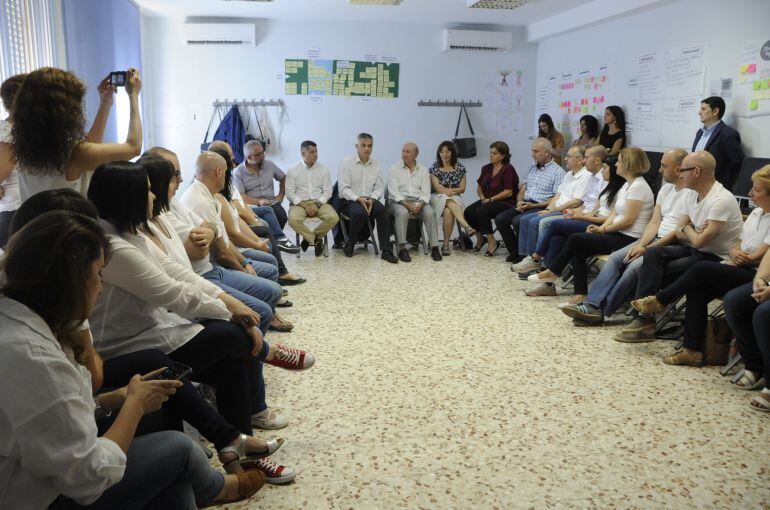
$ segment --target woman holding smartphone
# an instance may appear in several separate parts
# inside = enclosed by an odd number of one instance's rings
[[[0,467],[0,507],[5,508],[121,508],[145,508],[191,509],[216,503],[234,501],[248,497],[261,487],[265,475],[257,471],[224,476],[212,469],[201,449],[182,433],[170,431],[134,438],[141,417],[158,409],[183,384],[179,381],[151,379],[163,371],[131,377],[124,401],[113,425],[99,438],[94,417],[98,404],[92,397],[91,377],[86,367],[88,352],[75,334],[92,311],[101,290],[100,273],[110,254],[109,241],[95,220],[66,211],[53,211],[36,218],[12,237],[1,266],[5,276],[0,291],[0,348],[4,354],[0,358]]]

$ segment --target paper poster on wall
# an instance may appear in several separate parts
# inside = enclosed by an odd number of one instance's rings
[[[740,99],[739,108],[739,116],[749,117],[770,115],[770,40],[754,40],[744,42],[741,53],[737,91]]]
[[[329,95],[350,97],[360,96],[391,99],[398,97],[399,87],[399,63],[394,63],[339,60],[285,59],[285,95],[305,95],[318,96]]]
[[[523,129],[523,118],[524,74],[523,70],[507,69],[502,69],[484,74],[484,92],[482,100],[482,112],[485,130],[490,133],[494,133],[497,138],[504,139]]]
[[[609,77],[609,64],[601,64],[562,72],[558,75],[548,77],[546,91],[549,97],[550,106],[547,111],[539,112],[550,114],[558,131],[562,132],[567,143],[579,136],[580,118],[585,115],[593,115],[600,118],[605,108],[609,103],[611,81]]]
[[[626,81],[626,87],[631,93],[632,103],[627,110],[627,130],[631,143],[638,146],[659,147],[687,147],[691,144],[694,134],[700,126],[698,115],[699,103],[704,95],[709,46],[702,44],[669,49],[664,51],[650,51],[636,56]]]

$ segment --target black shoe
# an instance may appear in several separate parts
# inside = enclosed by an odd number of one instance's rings
[[[333,246],[332,244],[332,249],[335,250],[343,250],[345,245],[337,242],[334,242]]]
[[[518,254],[518,253],[516,254],[509,254],[506,258],[506,262],[515,263],[517,263],[521,261],[524,257]]]
[[[324,250],[324,247],[322,242],[318,241],[315,245],[314,252],[315,252],[315,256],[318,257],[322,255]]]
[[[287,252],[285,253],[295,254],[299,253],[300,249],[287,238],[283,237],[277,240],[276,238],[276,243],[280,251]]]
[[[346,243],[343,248],[343,252],[345,256],[349,258],[353,256],[355,247],[353,243]]]
[[[434,261],[441,261],[443,258],[440,252],[438,247],[433,247],[431,250],[431,256]]]
[[[303,239],[300,244],[300,245],[302,252],[306,252],[310,245],[309,244],[306,240]]]
[[[294,306],[292,302],[288,300],[285,300],[281,302],[275,304],[275,307],[282,308],[286,308]]]
[[[277,281],[278,284],[282,286],[288,286],[299,285],[305,283],[307,280],[304,278],[290,279],[286,279],[279,277]]]
[[[382,259],[392,264],[394,264],[398,263],[398,259],[393,255],[392,251],[388,250],[383,250],[381,254],[381,259]]]
[[[403,248],[399,250],[398,255],[398,259],[404,262],[411,262],[411,258],[406,248]]]

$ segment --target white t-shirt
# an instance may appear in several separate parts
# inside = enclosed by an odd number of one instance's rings
[[[719,182],[715,181],[711,189],[703,199],[698,202],[698,193],[689,194],[683,203],[683,214],[688,216],[690,221],[697,230],[701,230],[708,219],[726,223],[721,229],[707,244],[699,249],[703,252],[716,254],[722,258],[726,258],[730,250],[740,236],[743,225],[742,216],[738,203],[733,194],[729,191]]]
[[[203,223],[203,219],[190,210],[175,197],[173,197],[170,203],[170,210],[163,214],[177,234],[183,245],[189,237],[191,230]],[[199,275],[204,275],[214,268],[208,256],[202,259],[196,260],[190,260],[194,272]]]
[[[750,253],[757,251],[761,244],[765,244],[770,245],[770,213],[767,213],[759,207],[755,207],[751,212],[744,223],[741,234],[741,250]]]
[[[615,201],[614,208],[616,215],[612,223],[615,224],[624,220],[624,214],[628,207],[628,200],[637,200],[643,202],[636,219],[630,228],[620,231],[622,233],[635,238],[641,238],[647,224],[651,218],[654,205],[654,196],[650,187],[642,176],[638,176],[631,182],[626,182],[619,191]]]
[[[559,197],[555,205],[557,210],[565,204],[575,199],[583,200],[586,193],[586,188],[589,180],[593,175],[584,167],[575,174],[569,170],[564,176],[558,189]]]
[[[682,213],[682,206],[685,197],[695,192],[687,188],[677,190],[675,185],[671,183],[664,183],[657,196],[657,202],[661,207],[661,222],[658,230],[657,237],[661,238],[673,231],[677,226],[680,220]]]

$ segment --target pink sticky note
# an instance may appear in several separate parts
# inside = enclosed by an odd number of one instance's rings
[[[601,96],[600,98],[600,102],[603,103],[605,99],[604,96]]]
[[[756,64],[750,64],[747,71],[749,74],[753,74],[756,73]]]

